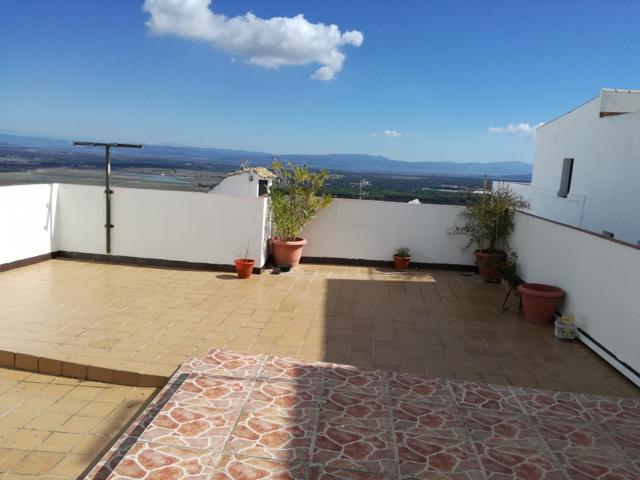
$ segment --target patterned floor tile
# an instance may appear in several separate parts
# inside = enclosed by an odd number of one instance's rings
[[[473,382],[455,381],[449,381],[453,393],[458,406],[480,408],[497,411],[505,411],[517,413],[523,413],[522,409],[516,397],[514,390],[508,387],[504,387]]]
[[[581,421],[575,418],[569,419],[550,416],[533,417],[532,421],[549,447],[553,452],[594,457],[624,457],[623,451],[616,446],[604,428],[600,424]]]
[[[567,418],[575,418],[584,421],[592,421],[586,410],[580,403],[574,393],[564,392],[544,391],[525,388],[521,388],[517,390],[517,398],[527,414],[537,416],[553,416]]]
[[[356,426],[367,428],[382,430],[389,430],[391,427],[391,421],[390,408],[387,400],[381,396],[362,395],[358,393],[346,391],[335,391],[327,388],[320,412],[320,421],[327,422],[335,425]]]
[[[428,378],[423,376],[411,374],[405,374],[396,372],[392,372],[388,378],[389,392],[392,398],[400,399],[409,398],[417,400],[418,399],[426,403],[443,404],[455,403],[453,397],[450,391],[446,380]]]
[[[335,468],[323,466],[312,466],[310,473],[309,480],[392,480],[397,478],[397,476],[389,473],[385,474],[373,473],[368,472]]]
[[[243,403],[248,396],[254,384],[254,380],[244,378],[190,374],[179,390],[172,396],[172,400],[184,404],[206,406],[220,408],[236,408],[241,407]]]
[[[264,363],[268,355],[256,355],[240,353],[214,349],[201,358],[200,362],[195,366],[194,373],[215,375],[219,375],[243,377],[253,377],[257,376]]]
[[[466,480],[484,478],[481,467],[478,462],[471,442],[465,439],[446,439],[417,434],[411,435],[400,432],[396,434],[400,467],[401,478],[429,479],[436,478],[452,478]]]
[[[173,445],[182,447],[206,449],[213,452],[221,452],[237,420],[240,412],[237,408],[231,409],[223,409],[199,406],[178,404],[170,401],[155,418],[142,435],[141,440],[160,444]]]
[[[585,395],[576,395],[577,399],[591,417],[598,421],[612,421],[632,424],[640,429],[640,400],[631,398],[616,398]]]
[[[201,362],[199,358],[194,357],[190,357],[183,363],[177,368],[173,375],[169,378],[168,384],[172,384],[177,382],[182,374],[190,374],[194,372]]]
[[[355,426],[335,426],[323,421],[318,428],[316,443],[312,458],[313,464],[322,464],[328,467],[343,469],[356,470],[393,476],[396,474],[396,468],[392,434],[388,431],[377,431],[369,429],[365,429]]]
[[[393,406],[392,410],[394,427],[397,432],[412,433],[427,433],[430,435],[448,439],[466,438],[468,437],[465,425],[461,418],[459,410],[454,404],[436,405],[438,404],[427,404],[417,400],[393,400]]]
[[[258,380],[247,400],[245,411],[256,411],[263,415],[274,415],[311,418],[315,416],[322,400],[322,387],[312,384],[298,383],[298,380],[292,381],[270,381]]]
[[[629,458],[640,463],[640,429],[635,426],[622,423],[604,422],[602,425],[609,433],[612,440]]]
[[[593,458],[585,456],[581,456],[558,454],[559,462],[564,468],[569,478],[573,479],[590,480],[638,480],[640,477],[640,470],[630,462],[628,460],[612,458]]]
[[[310,383],[316,383],[320,382],[324,374],[322,364],[318,363],[301,362],[293,359],[281,358],[270,356],[265,363],[261,375],[263,378],[271,380],[295,380],[301,384]]]
[[[185,479],[202,480],[209,479],[214,470],[213,465],[216,456],[204,450],[190,449],[142,442],[134,445],[126,456],[116,467],[108,478],[111,480],[148,478],[180,480]]]
[[[233,431],[226,447],[226,451],[232,453],[281,460],[298,461],[308,461],[314,433],[315,418],[306,419],[287,416],[263,415],[258,412],[244,412],[240,417],[236,426]]]
[[[545,444],[539,433],[531,423],[529,417],[514,413],[481,409],[463,409],[463,419],[470,433],[472,440],[480,442],[488,446],[503,447],[531,448],[536,449],[544,448]]]
[[[552,454],[544,450],[538,450],[501,447],[492,447],[475,441],[474,445],[478,453],[480,461],[486,472],[486,478],[498,480],[516,479],[529,480],[566,480],[562,468]]]
[[[239,455],[222,455],[217,462],[215,466],[215,472],[210,480],[305,480],[307,477],[307,466],[305,463],[293,464],[287,461],[250,457]]]
[[[378,370],[368,370],[347,365],[333,364],[324,364],[324,372],[325,386],[330,387],[336,391],[355,391],[364,394],[370,394],[372,395],[385,393],[387,388],[385,372]]]

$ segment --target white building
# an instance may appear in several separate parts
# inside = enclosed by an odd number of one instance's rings
[[[230,195],[256,198],[268,195],[272,182],[276,175],[269,170],[261,167],[244,167],[239,170],[229,174],[217,185],[210,190],[209,193],[220,193]]]
[[[640,244],[640,91],[603,89],[598,96],[566,114],[538,128],[537,132],[533,172],[531,185],[509,184],[513,189],[518,191],[532,202],[531,212],[546,218],[606,235],[634,244]]]

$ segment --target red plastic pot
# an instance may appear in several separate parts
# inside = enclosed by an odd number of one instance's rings
[[[239,279],[246,279],[250,277],[252,273],[255,264],[255,260],[243,258],[240,258],[235,260],[236,271]]]
[[[483,276],[487,282],[496,283],[500,283],[501,277],[496,267],[505,261],[507,257],[506,251],[496,250],[482,249],[484,250],[476,250],[474,253],[479,274]]]
[[[403,272],[408,270],[411,258],[410,256],[403,257],[401,256],[394,255],[394,267],[395,271]]]
[[[307,241],[303,238],[297,238],[292,241],[282,240],[274,237],[270,239],[270,244],[275,265],[277,266],[285,264],[289,265],[293,268],[297,267],[300,261],[302,254],[302,250]]]
[[[544,284],[527,283],[519,285],[518,289],[521,295],[525,320],[531,323],[538,324],[547,324],[553,321],[555,312],[558,304],[565,295],[565,291],[560,288]]]

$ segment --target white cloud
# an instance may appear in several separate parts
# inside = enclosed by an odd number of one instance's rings
[[[383,133],[384,136],[390,138],[396,138],[402,136],[402,133],[398,131],[394,130],[385,130]]]
[[[150,32],[157,35],[175,35],[186,38],[206,41],[221,50],[247,59],[250,63],[270,68],[276,68],[286,65],[304,65],[315,64],[320,65],[311,78],[321,80],[331,80],[342,70],[345,57],[341,48],[348,45],[358,47],[363,43],[363,34],[355,30],[342,33],[336,25],[326,25],[322,23],[311,23],[301,14],[294,17],[274,17],[266,19],[260,18],[251,13],[230,18],[213,12],[210,8],[211,0],[145,0],[143,9],[151,15],[146,24]]]
[[[508,124],[507,126],[501,127],[489,127],[488,131],[492,133],[512,133],[519,134],[531,137],[535,136],[536,132],[536,129],[545,123],[541,122],[535,125],[531,125],[528,123]]]

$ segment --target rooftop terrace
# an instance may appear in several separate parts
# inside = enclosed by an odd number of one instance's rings
[[[581,343],[562,343],[554,339],[551,326],[532,325],[523,321],[515,299],[506,312],[499,309],[506,293],[500,286],[486,284],[476,275],[456,271],[416,270],[404,275],[385,268],[303,264],[297,271],[278,275],[254,275],[247,281],[238,281],[234,274],[118,265],[59,259],[0,273],[0,303],[4,306],[0,319],[0,350],[18,353],[13,365],[28,367],[28,355],[45,358],[49,374],[80,366],[93,367],[89,378],[110,382],[121,372],[154,376],[145,380],[162,386],[178,366],[190,356],[201,356],[213,347],[256,353],[349,364],[466,380],[608,395],[638,395],[638,389]]]
[[[277,274],[268,269],[240,282],[229,268],[233,259],[247,251],[260,267],[266,264],[269,229],[267,199],[224,195],[114,189],[112,255],[104,254],[104,192],[98,187],[54,184],[0,188],[0,222],[7,233],[0,238],[0,387],[0,478],[71,479],[100,459],[108,463],[116,451],[117,462],[91,479],[153,478],[157,460],[178,462],[175,479],[197,464],[217,479],[260,473],[259,478],[405,478],[486,478],[490,472],[510,476],[504,454],[518,454],[525,472],[531,460],[561,478],[576,465],[580,474],[594,469],[626,478],[637,478],[638,437],[640,391],[638,334],[640,251],[636,247],[519,212],[512,239],[525,281],[556,284],[568,293],[559,311],[575,315],[580,331],[579,342],[556,341],[551,325],[533,325],[523,320],[517,296],[501,308],[506,291],[499,285],[487,284],[473,270],[472,257],[446,234],[460,211],[459,207],[336,200],[305,228],[307,262],[292,272]],[[245,359],[260,358],[260,369],[282,357],[297,359],[292,373],[317,369],[320,392],[310,414],[316,418],[304,460],[277,457],[277,449],[250,453],[248,463],[229,457],[240,453],[231,443],[235,430],[220,426],[204,434],[153,437],[153,425],[181,415],[195,415],[193,424],[175,426],[189,431],[204,414],[179,395],[187,373],[213,350]],[[337,367],[361,376],[379,375],[383,390],[358,392],[384,405],[393,463],[383,468],[318,460],[313,445],[322,438],[320,419],[333,394],[342,395],[325,376]],[[429,422],[414,426],[413,452],[423,456],[407,471],[400,454],[406,446],[394,432],[398,406],[390,388],[391,378],[442,384],[459,444]],[[461,477],[453,470],[439,470],[422,448],[426,437],[432,449],[452,448],[476,467]],[[545,416],[555,417],[571,431],[599,448],[585,449],[566,439],[552,445],[548,441],[562,434],[548,427]],[[399,246],[410,246],[416,268],[401,274],[387,268],[389,256]],[[501,391],[516,399],[497,416],[482,405],[465,405],[467,397],[499,403]],[[505,426],[516,437],[496,440],[474,428],[476,420],[491,430],[504,412]],[[246,395],[232,412],[210,412],[219,422],[234,421],[254,410]],[[497,444],[504,472],[494,472],[485,462]],[[225,440],[215,448],[205,448],[208,460],[200,465],[202,445],[219,437]],[[155,467],[136,471],[134,463],[153,457]],[[299,391],[304,390],[295,378],[275,379]],[[606,416],[615,411],[621,427],[613,430]],[[224,369],[203,376],[231,376],[239,374]],[[411,398],[418,404],[432,405],[434,398]],[[247,396],[261,377],[253,371]],[[343,417],[344,436],[355,425]],[[533,443],[515,441],[522,431]],[[137,412],[148,401],[153,402],[141,417]],[[369,438],[363,448],[373,448],[378,440]],[[119,438],[118,446],[105,454],[111,443]],[[526,455],[506,449],[525,447]],[[424,418],[443,420],[439,413]],[[123,465],[134,470],[114,472]],[[344,472],[328,471],[338,465]],[[285,424],[298,416],[282,418]]]

